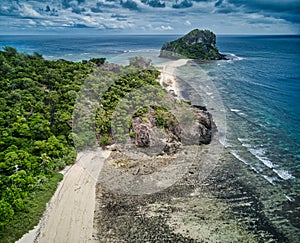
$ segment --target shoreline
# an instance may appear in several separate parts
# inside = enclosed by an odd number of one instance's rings
[[[94,182],[90,182],[91,176],[85,169],[89,168],[89,162],[95,157],[87,154],[82,165],[80,161],[84,155],[80,154],[76,163],[70,167],[49,203],[42,219],[32,234],[34,240],[26,241],[26,234],[22,237],[23,241],[17,241],[18,243],[45,242],[92,242],[103,239],[121,241],[123,236],[132,241],[137,240],[179,240],[183,242],[214,241],[242,241],[255,242],[259,239],[269,240],[278,234],[277,239],[281,239],[281,234],[274,229],[274,233],[268,229],[270,222],[260,222],[265,219],[263,208],[251,191],[251,187],[247,188],[239,178],[240,170],[248,172],[244,165],[236,164],[231,156],[226,154],[226,164],[218,166],[209,177],[199,183],[198,173],[208,173],[200,165],[194,165],[186,176],[174,185],[161,192],[144,196],[117,195],[103,190]],[[186,64],[189,59],[180,59],[175,61],[170,61],[156,66],[161,72],[160,83],[163,88],[181,98],[175,74],[176,68]],[[214,144],[204,146],[204,150],[201,155],[205,155]],[[88,212],[82,212],[82,205],[89,205]],[[84,202],[88,199],[95,199],[80,205],[80,201]],[[199,163],[203,163],[204,157],[200,156]],[[67,214],[69,218],[58,219]],[[237,179],[232,178],[232,173],[236,175]],[[74,203],[75,209],[70,207]],[[74,184],[68,184],[70,180]],[[236,171],[237,166],[241,167]],[[238,206],[240,211],[236,210]]]
[[[223,220],[220,225],[217,210],[225,211],[226,205],[210,198],[210,193],[202,190],[200,181],[205,181],[207,177],[217,165],[214,161],[218,161],[219,157],[219,152],[222,151],[222,146],[214,135],[211,143],[207,145],[189,145],[182,147],[182,149],[177,155],[185,154],[180,159],[180,163],[184,165],[180,170],[185,170],[185,173],[177,178],[172,184],[169,184],[170,180],[161,172],[159,184],[168,184],[165,188],[150,194],[131,194],[121,190],[115,191],[116,187],[106,184],[100,180],[96,187],[96,205],[94,221],[94,227],[93,241],[116,242],[124,241],[129,242],[141,241],[154,242],[170,241],[175,242],[198,242],[198,240],[219,240],[217,232],[220,228],[226,235],[224,239],[230,239],[231,234],[237,235],[244,240],[248,239],[248,232],[244,231],[240,233],[235,221],[231,220],[229,230],[227,220]],[[178,60],[172,60],[156,66],[161,73],[159,81],[162,88],[174,95],[176,99],[183,99],[178,83],[176,81],[176,68],[180,67],[186,64],[191,59],[180,59]],[[197,210],[202,211],[203,214],[208,214],[216,220],[210,223],[212,230],[206,227],[206,221],[201,222],[199,225],[195,225],[197,219],[193,216],[198,213]],[[131,184],[122,182],[122,178],[118,183],[128,188],[139,187],[136,183],[138,180],[140,185],[145,181],[144,174],[141,173],[137,180],[132,180]],[[170,162],[171,174],[178,175],[176,170],[181,167],[177,163],[174,167],[174,160]],[[120,178],[124,177],[129,172],[125,170],[125,174],[110,174],[107,178],[112,178],[116,175]],[[104,174],[108,174],[112,167],[108,165],[104,170]],[[137,168],[135,176],[143,169]],[[191,206],[197,209],[186,209]],[[165,159],[170,161],[171,157]],[[191,219],[191,222],[184,221]],[[215,209],[211,213],[211,208]],[[182,214],[183,210],[187,214]],[[157,182],[153,180],[154,185]],[[113,160],[109,163],[113,164]],[[213,203],[212,207],[209,203]]]
[[[95,188],[97,175],[101,169],[101,165],[105,159],[109,156],[110,152],[109,150],[103,150],[99,149],[92,151],[86,151],[78,153],[76,162],[68,168],[64,170],[65,172],[63,180],[60,182],[55,193],[47,204],[46,209],[38,225],[34,227],[34,229],[23,235],[23,237],[16,242],[19,243],[46,242],[75,242],[88,240],[92,237],[95,202]]]
[[[274,225],[269,214],[260,198],[262,194],[254,189],[257,182],[257,176],[248,170],[247,166],[238,162],[223,146],[216,136],[211,144],[203,146],[198,157],[192,147],[190,151],[197,159],[184,176],[174,184],[161,191],[146,195],[128,195],[111,191],[99,184],[96,187],[96,207],[94,221],[94,229],[93,240],[97,242],[101,241],[110,242],[120,242],[124,241],[131,242],[216,242],[252,242],[283,241],[287,239],[284,233],[278,225]],[[170,69],[174,73],[177,67],[184,65],[188,60],[169,61],[158,67],[161,72],[160,84],[168,91],[173,90],[177,97],[181,97],[175,75],[170,75]],[[208,167],[210,163],[217,155],[216,148],[222,149],[218,162],[213,168]],[[263,187],[269,188],[267,182],[261,178],[258,178]],[[269,195],[266,188],[263,194]],[[208,108],[214,107],[209,104]],[[164,81],[168,85],[163,85]]]
[[[176,81],[176,76],[175,71],[176,73],[176,68],[186,65],[190,59],[177,59],[179,60],[175,60],[167,61],[159,65],[155,66],[161,73],[160,79],[159,82],[161,86],[169,92],[174,92],[175,96],[179,97],[181,100],[182,98],[178,85]]]
[[[78,153],[76,161],[73,165],[67,167],[61,172],[64,176],[63,180],[59,183],[53,196],[47,204],[43,215],[38,224],[31,230],[22,236],[16,243],[49,242],[64,242],[72,239],[73,242],[79,239],[84,240],[91,240],[93,228],[94,209],[96,200],[95,199],[96,194],[91,192],[96,189],[96,178],[100,171],[94,164],[89,162],[100,156],[93,151],[86,151]],[[185,65],[190,59],[180,59],[175,61],[168,61],[159,65],[155,66],[161,73],[159,81],[161,87],[165,89],[169,92],[174,92],[177,97],[181,97],[179,88],[176,82],[176,78],[175,74],[176,68]],[[109,157],[111,150],[97,151],[103,155],[102,162]],[[93,175],[85,173],[87,171],[93,171]],[[85,204],[86,198],[93,199],[95,200],[88,200]],[[73,208],[76,213],[69,211]]]

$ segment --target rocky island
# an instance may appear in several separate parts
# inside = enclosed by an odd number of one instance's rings
[[[218,60],[225,59],[225,55],[221,54],[218,50],[216,46],[216,35],[212,32],[208,30],[204,30],[194,29],[187,34],[180,38],[176,40],[169,42],[165,43],[162,47],[160,53],[160,57],[170,58],[174,59],[181,58],[186,58],[200,60]]]

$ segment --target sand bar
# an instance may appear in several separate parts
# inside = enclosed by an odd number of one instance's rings
[[[190,59],[177,59],[179,60],[175,60],[169,61],[157,66],[157,67],[161,72],[160,79],[159,81],[162,87],[164,87],[167,91],[171,91],[175,93],[176,96],[180,97],[180,91],[178,86],[176,82],[176,68],[177,68],[186,64],[189,60]]]

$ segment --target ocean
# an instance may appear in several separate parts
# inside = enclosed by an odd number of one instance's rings
[[[234,168],[232,175],[235,181],[245,184],[262,205],[262,211],[269,221],[292,239],[298,239],[300,228],[300,104],[300,36],[217,36],[217,46],[221,52],[227,55],[228,60],[215,61],[198,64],[191,63],[179,69],[177,74],[183,97],[199,104],[206,105],[213,115],[220,134],[220,141],[224,146],[222,163],[233,163],[228,168]],[[0,36],[0,48],[11,46],[22,52],[30,53],[38,52],[48,59],[63,59],[77,61],[94,57],[106,57],[108,61],[120,63],[124,63],[128,57],[140,55],[151,58],[155,64],[165,61],[158,58],[159,49],[164,42],[176,39],[177,35],[160,35],[86,36],[44,36]]]

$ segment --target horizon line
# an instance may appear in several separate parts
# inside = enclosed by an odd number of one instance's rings
[[[1,37],[8,36],[34,36],[38,35],[43,36],[73,36],[83,36],[81,37],[87,36],[85,37],[94,36],[145,36],[150,35],[154,36],[154,35],[158,36],[183,35],[187,34],[189,32],[185,33],[56,33],[52,32],[54,33],[14,33],[0,34]],[[216,36],[300,36],[300,33],[222,33],[216,34],[215,32]]]

